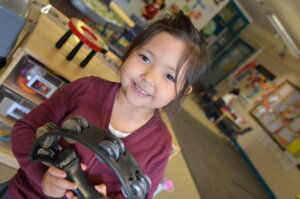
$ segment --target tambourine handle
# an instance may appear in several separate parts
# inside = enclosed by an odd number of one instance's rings
[[[70,162],[69,164],[62,168],[62,170],[66,171],[67,175],[66,179],[70,181],[75,182],[78,186],[79,184],[79,188],[75,190],[73,190],[73,193],[80,199],[105,199],[105,197],[96,190],[90,183],[87,179],[81,168],[79,159],[77,158]]]

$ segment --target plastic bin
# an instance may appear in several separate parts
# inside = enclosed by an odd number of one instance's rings
[[[31,111],[35,106],[36,108],[36,104],[33,103],[14,92],[4,86],[0,86],[0,114],[6,117],[9,117],[15,120],[17,120],[21,118]]]

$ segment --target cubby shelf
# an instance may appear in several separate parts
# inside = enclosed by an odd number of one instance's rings
[[[31,94],[27,92],[26,92],[19,87],[16,83],[13,78],[7,78],[3,83],[3,85],[15,92],[22,95],[25,98],[34,103],[38,105],[39,104],[41,103],[46,99],[37,94]]]
[[[0,140],[0,162],[4,164],[8,165],[14,168],[18,168],[19,166],[19,165],[15,158],[14,157],[12,152],[11,149],[10,143],[2,140]]]
[[[0,121],[1,121],[9,126],[13,126],[15,122],[14,120],[4,116],[0,115]]]
[[[31,94],[23,90],[18,84],[16,80],[16,68],[24,56],[28,56],[32,57],[45,66],[47,70],[56,75],[70,81],[86,76],[94,75],[102,77],[112,81],[120,81],[115,71],[115,66],[110,63],[102,56],[96,55],[85,68],[78,67],[80,62],[89,53],[89,49],[84,47],[78,53],[72,61],[66,61],[66,55],[74,46],[77,43],[76,38],[71,37],[69,41],[64,45],[62,49],[57,49],[53,46],[59,38],[64,34],[65,30],[60,26],[56,24],[54,19],[44,14],[41,14],[35,27],[27,36],[11,57],[6,68],[0,70],[0,84],[6,87],[37,105],[43,102],[46,98],[37,94]],[[0,162],[18,169],[19,165],[11,152],[10,142],[0,140]],[[0,115],[0,121],[9,126],[13,126],[15,122],[13,119]],[[62,15],[61,17],[66,17]]]

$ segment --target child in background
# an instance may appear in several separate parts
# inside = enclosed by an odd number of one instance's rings
[[[226,105],[222,108],[227,111],[228,111],[235,120],[236,123],[240,125],[246,122],[247,121],[243,118],[237,113],[236,112],[232,106],[234,101],[237,100],[240,94],[240,89],[236,88],[233,88],[229,93],[225,94],[222,98],[225,104]]]
[[[239,93],[240,95],[240,89],[237,88],[233,88],[229,93],[225,94],[222,98],[223,99],[225,104],[230,107],[234,100],[238,99]]]
[[[175,16],[162,19],[155,22],[146,28],[131,44],[122,58],[123,62],[120,69],[120,83],[115,83],[96,77],[87,77],[79,79],[67,85],[50,98],[41,104],[24,117],[16,122],[12,134],[12,150],[20,165],[18,172],[8,183],[8,196],[12,199],[71,198],[76,198],[71,191],[77,188],[76,184],[65,180],[66,172],[53,166],[48,167],[39,162],[32,162],[28,157],[29,152],[36,139],[36,129],[48,122],[53,122],[59,126],[66,120],[74,116],[82,116],[90,123],[110,132],[121,138],[127,148],[134,156],[143,172],[150,177],[152,185],[147,197],[152,198],[154,193],[163,177],[172,146],[171,136],[160,115],[160,109],[171,111],[177,110],[185,96],[192,92],[192,87],[197,85],[204,74],[209,64],[207,45],[200,33],[192,24],[189,18],[179,11]],[[106,194],[106,198],[125,198],[121,192],[121,184],[109,167],[98,161],[94,153],[79,143],[73,144],[61,143],[73,147],[84,166],[87,179],[100,192]]]

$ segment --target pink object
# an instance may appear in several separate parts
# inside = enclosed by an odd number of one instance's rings
[[[166,191],[169,192],[173,192],[175,189],[174,184],[171,180],[167,179],[166,178],[163,182],[163,186]]]

